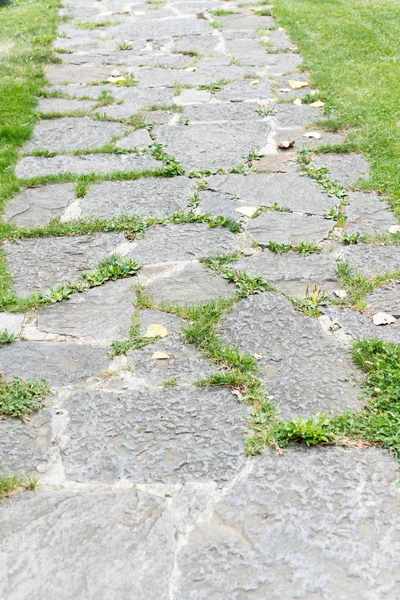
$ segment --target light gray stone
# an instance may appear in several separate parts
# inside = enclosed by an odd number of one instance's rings
[[[193,262],[177,264],[166,263],[165,265],[152,265],[143,268],[142,273],[144,278],[146,278],[146,288],[148,293],[155,299],[156,303],[172,303],[180,305],[196,304],[202,302],[207,302],[219,298],[227,298],[233,296],[237,291],[236,286],[228,282],[224,279],[211,272],[202,265],[193,261]]]
[[[400,579],[396,566],[399,556],[398,540],[400,528],[396,510],[400,495],[395,483],[398,478],[398,468],[395,459],[377,449],[316,448],[285,452],[282,457],[270,452],[252,463],[253,470],[240,480],[214,508],[210,516],[193,528],[177,559],[181,575],[177,583],[177,598],[188,600],[207,600],[211,598],[278,600],[285,598],[361,598],[390,600],[397,597]]]
[[[400,284],[394,284],[386,287],[378,288],[366,298],[367,306],[367,310],[374,313],[381,312],[386,312],[400,319]]]
[[[109,482],[124,478],[135,483],[153,482],[174,483],[193,481],[213,481],[222,483],[235,476],[244,464],[244,440],[245,420],[249,412],[230,391],[223,389],[203,389],[184,386],[180,388],[162,389],[151,389],[141,388],[117,393],[82,391],[73,392],[64,407],[69,416],[69,438],[62,449],[63,461],[67,478],[79,481],[97,480]]]
[[[152,143],[152,140],[147,129],[140,129],[135,131],[129,135],[119,140],[116,144],[117,148],[130,149],[139,149],[144,148],[148,146]]]
[[[328,307],[323,311],[334,323],[333,330],[341,329],[346,334],[356,340],[360,338],[367,339],[380,339],[400,344],[400,321],[386,325],[377,326],[373,323],[372,314],[362,314],[347,308],[343,309],[332,307]]]
[[[368,178],[370,174],[370,170],[368,162],[363,155],[357,154],[346,154],[342,155],[328,154],[326,155],[316,156],[313,160],[314,164],[319,167],[321,166],[328,167],[331,178],[346,186],[351,187],[361,178]]]
[[[328,220],[317,216],[308,216],[292,213],[279,212],[272,210],[257,217],[251,220],[245,225],[245,229],[254,240],[261,246],[266,246],[271,242],[282,244],[296,245],[301,242],[310,242],[319,243],[327,238],[334,224]]]
[[[318,138],[308,138],[303,134],[307,133],[302,127],[293,127],[285,128],[281,127],[276,130],[275,137],[278,146],[279,142],[286,140],[295,142],[294,146],[288,150],[278,148],[279,152],[286,154],[294,153],[303,149],[310,149],[317,148],[321,146],[330,145],[341,144],[345,142],[346,137],[344,134],[336,133],[331,133],[321,129],[315,128],[311,129],[317,133],[322,137]]]
[[[182,117],[183,119],[187,119],[191,122],[211,122],[215,121],[219,122],[234,121],[260,121],[261,117],[257,112],[258,105],[254,103],[236,102],[219,102],[221,103],[201,104],[193,104],[189,106],[185,106]],[[258,125],[254,124],[255,128]]]
[[[394,225],[398,225],[398,221],[395,215],[390,210],[389,205],[385,202],[377,195],[373,193],[355,192],[349,192],[347,200],[348,204],[345,209],[347,220],[344,227],[345,231],[349,233],[360,232],[371,235],[381,231],[387,232],[390,227]]]
[[[390,272],[399,271],[400,267],[400,247],[395,245],[391,246],[386,246],[378,244],[358,244],[347,247],[341,252],[340,257],[344,262],[348,262],[355,271],[361,274],[369,277],[373,277],[377,275],[381,275],[386,272]]]
[[[276,113],[274,116],[280,128],[300,127],[314,122],[323,118],[323,109],[312,107],[306,104],[303,104],[299,106],[292,104],[282,103],[275,106]]]
[[[143,88],[172,87],[178,82],[190,86],[195,86],[212,82],[212,77],[204,75],[196,71],[189,71],[173,69],[153,68],[149,69],[145,68],[137,68],[135,71],[135,76],[138,80],[138,89]]]
[[[285,51],[290,49],[294,47],[292,42],[286,32],[281,30],[281,28],[270,31],[268,34],[268,42],[271,43],[274,49],[280,51]]]
[[[184,177],[175,177],[170,179],[162,178],[146,178],[130,181],[103,182],[92,185],[81,203],[83,217],[95,216],[102,218],[111,218],[119,214],[132,215],[138,215],[142,217],[166,217],[177,211],[186,210],[190,199],[194,192],[192,187],[193,181]]]
[[[244,16],[239,14],[237,15],[231,15],[223,17],[217,17],[223,24],[223,29],[228,31],[231,30],[245,30],[247,29],[254,30],[258,28],[269,28],[273,27],[276,23],[272,17],[266,16],[260,16],[254,15]]]
[[[359,375],[352,362],[350,353],[334,336],[324,332],[317,320],[295,311],[291,303],[280,294],[268,292],[242,300],[224,320],[221,331],[226,341],[234,344],[244,351],[252,355],[256,353],[263,356],[258,362],[265,385],[269,393],[285,418],[298,414],[309,417],[315,413],[333,414],[335,410],[357,408],[357,398],[361,391],[355,381]]]
[[[0,315],[0,331],[6,331],[13,335],[20,335],[22,326],[25,316],[24,314],[10,313],[2,312]]]
[[[128,337],[130,327],[132,323],[134,294],[133,287],[136,281],[135,277],[109,282],[94,288],[84,293],[76,294],[66,301],[43,309],[38,314],[38,329],[42,332],[68,336],[86,342],[102,344],[108,344],[116,339]]]
[[[189,88],[187,89],[183,89],[180,93],[175,99],[175,103],[182,106],[186,104],[199,103],[197,102],[204,103],[208,103],[211,99],[211,93],[206,90],[202,90]]]
[[[36,379],[42,377],[49,381],[52,386],[57,387],[68,385],[82,384],[89,377],[98,376],[101,371],[106,369],[109,363],[104,349],[90,347],[70,342],[16,342],[5,346],[0,349],[1,369],[7,379],[16,376],[27,380]]]
[[[241,204],[262,207],[271,207],[276,205],[280,208],[287,208],[295,212],[318,215],[322,215],[340,202],[336,198],[330,197],[317,186],[311,178],[305,177],[297,173],[287,173],[283,174],[256,174],[242,175],[236,174],[218,175],[208,178],[207,189],[240,198]]]
[[[145,22],[132,22],[108,28],[109,34],[119,39],[137,39],[156,40],[162,36],[164,38],[170,38],[170,36],[196,36],[209,33],[210,27],[206,20],[198,19],[194,15],[192,18],[178,17],[163,20],[162,25],[156,20]]]
[[[161,325],[167,329],[168,335],[173,334],[179,334],[183,328],[187,325],[188,322],[177,316],[172,314],[151,309],[141,309],[139,312],[139,331],[141,335],[145,335],[149,326],[156,323]]]
[[[264,79],[258,85],[251,85],[251,79],[244,79],[246,80],[233,82],[224,86],[221,91],[220,91],[215,94],[217,98],[224,101],[239,102],[247,100],[256,100],[258,99],[265,100],[272,97],[272,93],[268,81]]]
[[[208,54],[217,52],[216,48],[220,42],[220,38],[215,36],[210,32],[199,35],[187,35],[180,37],[178,33],[173,39],[174,43],[173,47],[173,51],[177,52],[181,51],[185,52],[187,51],[196,52],[200,54]]]
[[[4,220],[15,224],[21,227],[41,227],[47,224],[54,218],[61,215],[69,204],[75,199],[75,191],[74,184],[70,183],[52,184],[36,188],[28,188],[24,189],[13,198],[7,206],[4,216]]]
[[[40,113],[47,114],[53,114],[68,113],[76,111],[91,111],[96,105],[96,101],[80,100],[61,98],[51,98],[40,98],[37,109]]]
[[[171,261],[186,261],[205,257],[231,253],[238,249],[238,237],[225,228],[210,228],[206,223],[195,223],[177,224],[172,223],[151,227],[146,230],[144,237],[131,244],[131,249],[127,254],[144,264]]]
[[[210,214],[214,216],[222,216],[237,221],[241,215],[235,210],[244,205],[241,201],[216,192],[205,191],[200,194],[200,201],[196,211],[197,214]]]
[[[159,127],[155,132],[158,141],[166,144],[167,151],[178,159],[184,166],[190,170],[229,168],[245,161],[251,150],[262,148],[267,142],[270,126],[264,122],[259,122],[255,128],[254,123],[239,122],[230,124],[222,123],[214,123],[207,125],[195,124],[184,127],[177,126],[173,127]]]
[[[77,280],[83,272],[97,267],[100,262],[113,252],[115,248],[125,240],[124,234],[106,233],[97,233],[92,236],[87,235],[74,237],[36,238],[23,239],[17,243],[7,242],[4,246],[9,266],[11,270],[15,284],[14,289],[18,294],[23,295],[49,287],[70,280]]]
[[[175,116],[172,111],[164,110],[152,110],[147,112],[145,120],[147,124],[154,125],[165,125],[170,123]]]
[[[103,121],[95,121],[88,117],[65,117],[57,119],[51,119],[41,120],[36,126],[32,140],[25,145],[23,150],[27,153],[39,150],[62,152],[81,149],[93,149],[100,148],[110,142],[114,137],[120,137],[129,131],[128,127],[119,123]]]
[[[306,256],[293,252],[278,254],[266,250],[261,253],[238,261],[234,265],[235,270],[257,277],[259,276],[275,285],[281,290],[292,295],[306,295],[307,286],[311,294],[314,287],[328,291],[338,288],[336,273],[336,261],[332,253],[326,252],[319,254],[310,254]]]
[[[46,74],[48,82],[52,85],[58,85],[67,83],[72,84],[87,84],[102,81],[106,81],[111,75],[114,69],[113,65],[106,66],[70,65],[66,64],[53,64],[48,67]],[[118,70],[122,73],[126,72],[126,68],[122,67]]]
[[[16,171],[17,176],[23,179],[33,178],[38,176],[55,175],[63,173],[72,173],[80,175],[93,173],[97,173],[134,172],[140,172],[148,170],[158,170],[163,168],[163,163],[155,160],[147,155],[125,154],[89,154],[87,155],[77,155],[73,156],[63,155],[55,156],[50,158],[33,156],[25,158],[17,164]]]

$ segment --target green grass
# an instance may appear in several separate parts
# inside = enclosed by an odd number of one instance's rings
[[[24,477],[17,475],[13,474],[9,474],[0,472],[0,500],[1,500],[20,491],[25,490],[31,490],[36,488],[37,482],[32,478],[28,477]]]
[[[51,392],[49,384],[43,379],[29,381],[25,381],[17,376],[10,380],[4,380],[0,375],[0,418],[13,417],[13,418],[22,419],[27,415],[33,411],[39,410],[43,406],[43,401]]]
[[[327,102],[329,117],[341,127],[353,127],[356,131],[355,139],[359,149],[365,153],[371,163],[372,169],[371,187],[386,192],[397,211],[400,215],[400,139],[399,117],[400,93],[400,65],[398,50],[400,0],[319,0],[275,0],[274,13],[280,25],[285,27],[305,60],[305,67],[311,71],[313,83]]]
[[[109,20],[104,20],[106,21],[102,21],[94,22],[96,21],[84,22],[78,22],[76,25],[77,28],[88,30],[95,30],[99,28],[102,28],[115,25],[118,25],[120,22]]]

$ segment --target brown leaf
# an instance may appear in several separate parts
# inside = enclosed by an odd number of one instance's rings
[[[293,80],[289,80],[288,82],[291,88],[294,89],[299,89],[304,88],[309,86],[308,82],[304,81]]]
[[[383,312],[380,312],[373,315],[373,323],[376,325],[385,325],[397,322],[397,319],[393,316],[387,313]]]
[[[325,106],[325,104],[324,102],[320,100],[317,100],[309,105],[312,107],[314,107],[319,108]]]
[[[285,149],[286,149],[290,148],[294,146],[295,142],[294,140],[291,141],[287,140],[283,140],[278,143],[278,148]]]
[[[156,351],[158,352],[154,352],[152,356],[152,359],[158,360],[162,360],[169,359],[169,355],[167,353]]]

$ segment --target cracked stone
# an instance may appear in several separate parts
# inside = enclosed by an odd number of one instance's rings
[[[314,157],[313,162],[317,167],[323,166],[328,168],[331,178],[338,181],[341,185],[351,187],[361,178],[365,179],[369,177],[370,173],[369,163],[363,155],[357,154],[345,154],[341,155],[329,154]]]
[[[400,284],[394,284],[394,285],[378,288],[366,298],[367,306],[367,310],[370,312],[385,312],[390,314],[397,318],[400,318]]]
[[[65,405],[69,415],[69,436],[61,450],[67,478],[77,481],[88,481],[93,480],[109,482],[123,478],[136,483],[154,482],[175,483],[194,481],[212,481],[223,483],[235,475],[243,466],[245,460],[243,435],[245,430],[245,420],[249,412],[248,408],[238,403],[236,398],[227,389],[212,389],[184,387],[171,389],[149,389],[143,388],[120,392],[77,391],[72,393]]]
[[[251,220],[245,225],[245,229],[252,238],[259,244],[266,247],[270,242],[281,244],[295,245],[301,242],[308,242],[319,243],[327,238],[334,224],[328,220],[317,216],[309,216],[273,211],[268,211]]]
[[[135,131],[129,135],[121,139],[116,143],[116,147],[126,149],[139,149],[144,148],[152,144],[152,140],[147,129],[140,129]]]
[[[86,235],[73,237],[39,238],[23,239],[17,243],[7,242],[4,246],[9,266],[15,282],[14,289],[19,295],[25,295],[66,281],[79,279],[83,272],[97,267],[100,262],[113,252],[118,245],[125,241],[124,234],[106,233],[97,233],[90,236]]]
[[[391,226],[399,224],[396,217],[390,210],[389,205],[385,202],[377,195],[373,193],[355,192],[349,192],[347,200],[349,205],[345,207],[347,218],[344,228],[347,233],[361,232],[370,235],[374,235],[378,231],[387,231]]]
[[[75,187],[73,183],[65,183],[63,184],[53,184],[35,188],[28,188],[24,189],[9,202],[6,208],[4,216],[4,221],[14,223],[18,226],[32,228],[41,227],[47,224],[54,218],[61,215],[69,204],[75,200]]]
[[[294,310],[291,302],[279,294],[267,292],[241,301],[224,320],[221,331],[225,340],[238,346],[241,350],[251,354],[257,353],[263,357],[258,362],[264,382],[269,393],[285,418],[298,414],[309,417],[316,412],[328,414],[333,414],[335,410],[354,409],[357,405],[357,398],[361,391],[356,382],[359,376],[351,360],[350,352],[334,337],[324,332],[318,321]]]
[[[372,314],[362,314],[347,308],[343,309],[332,307],[326,307],[323,312],[338,326],[342,329],[345,334],[349,335],[356,340],[360,338],[369,339],[380,339],[400,344],[400,322],[393,323],[382,326],[377,326],[373,323]]]
[[[346,248],[341,252],[340,259],[349,263],[352,268],[357,272],[368,277],[373,277],[380,275],[384,272],[394,272],[399,270],[400,260],[400,247],[395,245],[387,246],[377,244],[359,244],[353,245]]]

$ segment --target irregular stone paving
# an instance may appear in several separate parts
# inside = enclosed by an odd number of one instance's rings
[[[398,221],[383,197],[356,187],[371,174],[365,157],[355,154],[310,156],[316,167],[321,167],[346,190],[344,229],[331,219],[341,202],[298,170],[297,151],[345,141],[345,136],[311,126],[323,118],[323,109],[293,101],[313,92],[296,47],[271,16],[256,14],[259,7],[218,0],[175,0],[165,3],[113,0],[65,0],[55,46],[62,62],[48,66],[48,97],[38,100],[39,120],[32,138],[23,148],[15,171],[24,183],[5,209],[4,220],[17,227],[38,228],[58,219],[67,224],[77,219],[104,220],[106,231],[89,235],[27,237],[3,245],[15,292],[22,296],[77,279],[114,253],[141,262],[140,275],[102,284],[67,300],[24,314],[0,313],[0,328],[21,336],[17,342],[0,347],[0,367],[3,377],[46,378],[53,388],[44,408],[23,421],[0,419],[0,470],[31,475],[39,480],[39,489],[14,495],[0,504],[0,597],[5,600],[45,599],[232,600],[276,598],[393,600],[399,597],[399,475],[396,460],[377,448],[292,448],[279,455],[272,450],[257,458],[246,458],[245,440],[251,409],[226,387],[198,387],[195,383],[223,368],[185,340],[186,319],[139,303],[141,289],[158,304],[191,305],[235,296],[237,285],[206,267],[203,258],[232,254],[232,270],[268,281],[277,289],[240,299],[215,330],[224,341],[257,358],[260,376],[282,419],[362,407],[362,375],[351,360],[350,345],[358,336],[400,342],[399,246],[382,243]],[[338,259],[366,278],[387,273],[388,282],[368,295],[364,313],[331,303],[345,292],[336,272]],[[127,342],[135,332],[144,337],[155,324],[167,335],[114,357],[109,352],[112,341]],[[314,319],[294,307],[317,290],[331,298]],[[143,231],[127,235],[110,231],[107,221],[117,217],[142,219]],[[318,243],[320,253],[274,252],[274,244]],[[377,236],[375,242],[344,245],[344,233]],[[390,325],[376,326],[372,317],[383,310],[398,319]],[[92,174],[94,179],[83,191],[71,179]],[[277,147],[284,140],[296,142],[288,151]],[[173,177],[174,160],[182,164],[181,174]],[[46,176],[63,176],[69,181],[57,183]],[[235,11],[227,15],[213,15],[212,10]],[[292,80],[308,83],[296,90]],[[309,128],[320,136],[305,137]]]

